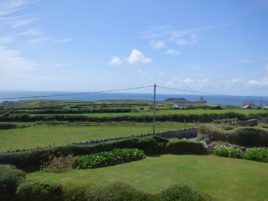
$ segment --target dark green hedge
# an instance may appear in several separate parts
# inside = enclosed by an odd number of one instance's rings
[[[84,122],[82,121],[95,122],[104,122],[119,121],[142,122],[151,122],[152,118],[151,115],[137,116],[128,116],[130,115],[122,116],[108,116],[104,117],[80,115],[72,115],[54,114],[40,115],[18,114],[4,114],[0,116],[0,121],[11,122],[15,121],[18,122],[22,121],[22,122],[45,121],[68,121],[72,122],[77,121]],[[229,113],[215,114],[177,114],[157,115],[157,120],[163,122],[167,121],[184,122],[211,122],[216,119],[237,118],[240,120],[244,120],[252,118],[258,118],[263,114],[246,115],[238,113],[230,112]]]
[[[25,173],[22,171],[18,169],[13,166],[9,165],[0,165],[0,201],[16,201],[17,199],[15,193],[18,186],[24,181],[25,177]]]
[[[251,147],[268,146],[268,131],[264,129],[259,128],[245,127],[240,128],[229,131],[227,131],[215,126],[204,126],[200,128],[200,130],[201,134],[206,135],[212,141],[225,141],[234,144],[242,146]]]
[[[19,201],[64,201],[62,186],[60,184],[52,182],[25,182],[20,185],[17,190],[17,196]]]
[[[167,143],[166,148],[168,153],[177,154],[206,154],[207,152],[206,148],[201,143],[197,142],[190,141],[184,140],[180,140],[176,139],[174,140],[169,140],[171,141]]]
[[[168,140],[160,137],[154,136],[147,136],[149,137],[138,138],[134,138],[130,139],[98,144],[96,145],[74,145],[62,146],[37,150],[21,152],[8,153],[0,154],[0,164],[11,164],[15,165],[19,168],[25,170],[38,169],[43,162],[47,162],[50,156],[64,156],[71,155],[75,156],[79,155],[83,155],[108,151],[118,148],[136,148],[144,151],[145,155],[158,155],[162,154],[169,153],[169,151],[166,146]],[[203,149],[200,148],[201,144],[199,145],[192,143],[188,144],[187,140],[177,144],[176,146],[182,146],[188,150],[183,153],[191,152],[189,153],[198,153],[196,147],[199,147],[203,154]],[[195,150],[193,151],[191,150],[191,146]],[[179,150],[180,148],[176,148]]]
[[[137,190],[130,186],[126,184],[118,182],[107,184],[105,185],[89,187],[88,189],[84,189],[81,191],[81,186],[73,186],[73,190],[74,194],[70,193],[66,193],[62,186],[56,183],[50,182],[28,182],[20,185],[17,191],[18,201],[213,201],[214,199],[210,196],[201,192],[193,190],[188,187],[184,186],[179,186],[175,185],[157,194],[150,194]]]

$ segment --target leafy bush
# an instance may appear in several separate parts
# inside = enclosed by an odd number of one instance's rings
[[[208,195],[200,192],[195,191],[186,186],[181,186],[175,185],[165,190],[160,193],[160,201],[213,201],[214,199]]]
[[[221,146],[217,146],[219,147],[214,147],[213,152],[215,155],[227,157],[229,156],[229,151],[227,147]]]
[[[64,185],[63,191],[64,201],[88,201],[88,192],[91,187],[92,186],[88,184],[84,184],[74,183],[73,184],[69,184],[65,186]]]
[[[244,154],[244,153],[241,149],[237,148],[229,148],[229,157],[236,158],[243,158]]]
[[[17,190],[17,195],[19,199],[19,201],[64,201],[62,187],[60,184],[52,182],[25,182],[20,185]]]
[[[65,157],[63,156],[57,157],[53,157],[52,155],[52,159],[49,162],[45,163],[42,169],[49,172],[54,172],[56,173],[61,172],[65,172],[71,169],[74,161],[72,155],[69,155]]]
[[[245,159],[259,161],[264,162],[268,162],[268,148],[248,148],[245,153],[244,157]]]
[[[14,166],[8,165],[0,165],[0,201],[7,201],[7,200],[11,201],[15,201],[16,199],[15,194],[16,190],[19,185],[19,184],[23,182],[25,178],[25,173]]]
[[[213,148],[213,153],[216,155],[226,157],[239,158],[243,158],[244,153],[241,149],[232,147],[221,146],[217,146]]]
[[[74,163],[74,167],[80,169],[95,168],[109,166],[123,163],[131,161],[139,160],[145,158],[145,155],[143,151],[136,149],[114,149],[114,150],[107,152],[102,152],[94,154],[87,155],[81,156],[76,157]]]
[[[117,183],[114,183],[102,186],[98,186],[90,190],[88,196],[88,201],[148,201],[150,197],[146,194],[133,188],[130,186],[123,183],[115,182]]]
[[[207,135],[210,140],[213,141],[223,141],[230,142],[230,143],[242,146],[251,147],[255,147],[268,146],[268,131],[264,129],[258,128],[246,127],[234,129],[230,131],[227,131],[215,126],[209,125],[211,126],[202,126],[200,129],[200,133],[204,135]]]
[[[173,139],[174,140],[170,140],[166,145],[166,148],[168,153],[177,154],[203,154],[207,153],[207,151],[203,144],[198,142],[189,141],[185,140]]]
[[[10,129],[14,129],[18,127],[17,126],[16,124],[6,123],[0,123],[0,130]]]

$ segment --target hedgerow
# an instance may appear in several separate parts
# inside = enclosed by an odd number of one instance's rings
[[[160,192],[156,194],[151,194],[140,191],[134,188],[129,185],[119,182],[115,182],[102,185],[93,185],[89,186],[73,185],[70,187],[63,187],[59,184],[54,182],[25,182],[18,187],[17,191],[17,195],[18,201],[213,201],[214,199],[210,196],[201,192],[196,191],[186,186],[180,186],[176,185],[172,186],[167,189]]]
[[[103,143],[98,144],[94,145],[70,145],[54,147],[37,150],[18,152],[6,153],[0,154],[0,164],[12,164],[24,170],[28,170],[39,169],[42,163],[49,161],[50,156],[56,157],[72,155],[75,156],[79,155],[83,155],[108,151],[119,148],[136,148],[144,151],[145,155],[157,155],[169,153],[173,153],[182,154],[183,152],[173,151],[177,145],[177,150],[181,150],[185,147],[185,151],[183,153],[187,153],[191,154],[198,153],[199,155],[199,151],[203,152],[205,149],[201,147],[203,144],[188,143],[187,141],[180,142],[173,145],[166,146],[168,140],[160,137],[154,136],[147,136],[149,137],[137,138],[133,138],[125,140],[121,140]]]
[[[203,126],[200,128],[200,132],[202,135],[206,135],[211,141],[225,141],[234,144],[242,146],[251,147],[257,147],[268,146],[268,131],[264,129],[260,128],[244,127],[237,128],[230,131],[228,131],[224,130],[219,127],[210,125],[211,126]]]

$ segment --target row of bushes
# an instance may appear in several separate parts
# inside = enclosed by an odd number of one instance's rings
[[[117,182],[99,186],[84,184],[76,184],[63,186],[57,182],[47,181],[40,182],[36,181],[25,181],[25,173],[9,165],[0,165],[0,201],[72,201],[210,201],[214,200],[211,196],[191,189],[185,186],[179,186],[175,185],[159,193],[155,194],[144,193],[144,192],[137,190],[126,184]]]
[[[181,186],[175,185],[157,194],[153,194],[145,193],[141,191],[137,190],[130,186],[126,184],[117,182],[99,186],[95,186],[91,187],[81,190],[76,187],[71,192],[66,192],[60,184],[49,182],[28,182],[20,185],[17,191],[18,200],[21,201],[87,201],[210,201],[215,200],[207,194],[193,190],[186,186]]]
[[[0,113],[9,114],[75,114],[94,113],[127,113],[131,111],[131,109],[127,108],[100,108],[98,109],[55,109],[37,110],[4,110],[0,111]]]
[[[200,133],[207,136],[208,137],[210,141],[225,141],[234,144],[242,146],[251,147],[257,147],[268,146],[268,131],[264,129],[260,128],[245,127],[241,128],[237,128],[230,131],[227,131],[215,126],[209,125],[211,126],[202,126],[200,129]]]
[[[93,168],[104,167],[119,164],[142,159],[146,157],[143,151],[136,149],[114,149],[114,150],[107,152],[103,152],[92,154],[80,156],[77,156],[74,160],[73,168],[84,169]]]
[[[11,115],[9,114],[0,115],[0,121],[9,121],[7,122],[16,121],[30,122],[37,121],[85,121],[99,122],[122,121],[145,122],[151,122],[151,115],[133,116],[109,116],[101,117],[97,116],[75,115],[59,115],[61,114],[40,115],[18,114]],[[176,114],[158,115],[157,118],[158,121],[164,121],[187,122],[211,122],[216,119],[237,118],[240,120],[244,120],[252,118],[258,118],[261,114],[247,115],[239,113],[229,112],[230,113],[214,114]]]
[[[250,160],[258,161],[263,162],[268,162],[268,148],[260,147],[262,148],[249,148],[244,152],[242,149],[229,147],[222,146],[218,146],[213,149],[213,153],[216,155],[220,156],[236,158],[242,158]]]
[[[48,148],[40,150],[27,151],[23,152],[7,153],[0,154],[0,164],[11,164],[15,165],[19,168],[26,170],[31,169],[39,169],[42,163],[49,161],[50,156],[66,156],[71,155],[75,156],[79,155],[83,155],[102,152],[105,151],[110,151],[117,148],[136,148],[144,151],[145,155],[158,155],[167,153],[182,154],[206,154],[206,149],[202,143],[193,142],[184,140],[180,140],[170,141],[166,139],[160,137],[154,136],[148,136],[141,138],[133,138],[129,139],[97,144],[95,145],[71,145]]]
[[[14,129],[18,127],[16,124],[8,123],[0,123],[0,130],[13,129]]]

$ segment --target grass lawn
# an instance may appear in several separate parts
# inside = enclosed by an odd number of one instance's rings
[[[113,137],[126,136],[134,134],[145,134],[152,131],[152,124],[148,123],[114,123],[104,123],[97,125],[97,124],[89,126],[81,125],[41,125],[31,126],[26,128],[22,128],[6,130],[0,130],[0,143],[1,141],[0,152],[4,151],[17,149],[42,147],[52,145],[64,145],[69,143],[89,140]],[[192,127],[192,124],[174,123],[158,123],[156,129],[157,132],[179,129],[183,128]]]
[[[178,184],[187,185],[193,188],[210,194],[220,201],[263,201],[268,200],[268,164],[238,159],[225,158],[213,156],[179,155],[164,155],[160,157],[148,157],[143,160],[105,168],[86,170],[74,170],[64,173],[49,173],[40,171],[27,174],[27,180],[33,180],[60,181],[63,185],[92,183],[101,184],[114,181],[120,181],[129,184],[138,189],[148,192],[157,192],[174,184]]]

